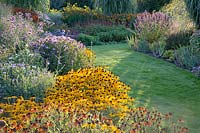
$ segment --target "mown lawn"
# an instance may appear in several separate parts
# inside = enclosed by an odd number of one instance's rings
[[[149,108],[153,108],[157,109],[161,112],[172,112],[176,118],[180,118],[185,120],[185,124],[189,127],[191,133],[200,133],[200,80],[196,78],[191,73],[187,71],[177,67],[173,64],[164,61],[141,53],[136,52],[129,48],[127,44],[112,44],[114,45],[94,46],[92,48],[96,54],[96,65],[106,66],[115,74],[119,76],[122,81],[131,86],[132,89],[130,93],[132,97],[136,98],[135,105],[140,106],[146,106]]]

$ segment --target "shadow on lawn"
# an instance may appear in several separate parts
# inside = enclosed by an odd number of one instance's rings
[[[200,130],[200,80],[196,79],[192,74],[174,65],[156,58],[140,53],[135,52],[125,47],[116,46],[116,47],[112,49],[106,48],[101,55],[103,55],[102,60],[98,64],[103,64],[110,67],[111,71],[116,75],[120,76],[120,80],[124,82],[132,88],[130,96],[135,98],[136,100],[134,104],[137,106],[144,106],[150,108],[154,107],[163,113],[172,112],[176,118],[180,118],[186,120],[185,124],[190,128],[191,133],[198,133]]]

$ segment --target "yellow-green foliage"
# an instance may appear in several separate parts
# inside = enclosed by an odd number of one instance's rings
[[[175,28],[171,30],[172,32],[180,30],[187,30],[194,29],[194,24],[192,20],[190,18],[189,14],[187,10],[186,4],[185,4],[184,0],[172,0],[172,1],[161,9],[164,12],[170,15],[174,21],[174,24],[172,28]]]
[[[162,8],[162,11],[168,14],[172,17],[172,24],[170,25],[169,36],[166,41],[167,43],[166,49],[176,49],[181,46],[188,45],[189,45],[190,36],[191,36],[194,29],[195,29],[195,25],[191,18],[190,19],[190,15],[187,10],[187,7],[184,1],[186,0],[172,0],[171,2]]]
[[[79,7],[75,4],[73,5],[68,5],[68,6],[63,8],[63,16],[62,20],[69,25],[73,25],[77,23],[82,23],[87,22],[92,20],[96,20],[98,18],[98,14],[99,14],[96,10],[92,10],[88,7],[85,6],[84,8]]]

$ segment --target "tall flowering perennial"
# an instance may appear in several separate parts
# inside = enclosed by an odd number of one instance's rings
[[[153,13],[146,12],[142,13],[137,15],[137,16],[134,24],[136,33],[138,35],[139,39],[143,39],[149,42],[149,43],[153,43],[153,42],[158,40],[160,38],[166,35],[167,34],[170,23],[170,20],[169,16],[161,12],[155,12]]]
[[[171,22],[170,21],[170,17],[167,15],[161,12],[155,12],[151,13],[147,12],[143,12],[145,13],[138,14],[135,21],[134,25],[135,29],[136,39],[134,38],[130,38],[129,37],[129,42],[132,42],[131,40],[133,40],[133,47],[137,50],[140,51],[151,52],[155,55],[153,56],[157,56],[161,57],[164,52],[166,44],[165,40],[168,33],[169,27]]]
[[[10,15],[1,18],[2,29],[3,29],[1,34],[0,35],[1,38],[0,41],[1,42],[0,47],[2,49],[4,49],[4,51],[8,51],[15,52],[20,50],[23,49],[29,45],[32,42],[38,39],[40,34],[41,33],[43,32],[43,28],[40,24],[36,27],[32,22],[30,19],[30,15],[32,15],[28,13],[26,14],[20,13],[16,15]],[[26,15],[27,19],[24,18],[23,15]]]
[[[119,77],[115,76],[109,71],[106,70],[100,67],[95,67],[97,68],[90,68],[78,69],[80,70],[74,72],[72,71],[68,72],[67,74],[63,76],[59,76],[56,83],[54,87],[47,90],[46,95],[45,102],[50,103],[57,105],[61,105],[63,104],[67,106],[65,107],[69,107],[87,110],[105,110],[111,108],[117,111],[125,111],[128,109],[128,105],[132,104],[133,99],[128,96],[128,91],[131,89],[123,83],[119,81]]]
[[[82,67],[90,67],[93,65],[94,57],[95,57],[92,51],[88,49],[81,43],[69,37],[64,36],[46,35],[48,36],[42,38],[38,40],[38,42],[32,45],[35,49],[39,49],[40,54],[46,59],[47,63],[48,66],[51,71],[55,71],[60,74],[64,74],[70,70],[73,69],[77,70],[78,69]]]

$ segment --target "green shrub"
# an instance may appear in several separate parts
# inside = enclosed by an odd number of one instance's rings
[[[136,12],[137,8],[137,0],[96,0],[95,2],[95,6],[96,8],[100,8],[104,14],[109,15],[115,14],[130,13]]]
[[[43,32],[43,27],[38,26],[36,27],[30,20],[24,19],[22,14],[19,15],[2,17],[1,20],[1,21],[3,28],[2,32],[0,35],[0,49],[4,54],[6,51],[10,51],[16,53],[20,50],[23,50],[24,48],[29,46],[29,44],[38,39],[41,32]]]
[[[190,45],[188,46],[181,47],[175,51],[175,58],[176,64],[180,66],[188,69],[192,69],[194,67],[198,67],[200,64],[200,36],[199,31],[197,31],[191,36],[190,41]]]
[[[140,52],[149,53],[150,53],[149,43],[145,40],[137,40],[134,44],[134,49]]]
[[[107,32],[103,32],[97,33],[97,35],[100,41],[103,42],[118,42],[125,41],[128,36],[131,36],[131,32],[130,32],[126,30],[120,30],[122,31],[118,30],[114,30]]]
[[[84,44],[88,46],[94,45],[98,45],[102,43],[99,42],[99,40],[96,36],[92,36],[85,34],[81,33],[80,35],[79,33],[77,40],[80,41]]]
[[[47,14],[51,21],[58,25],[61,25],[63,23],[62,20],[62,12],[58,10],[50,10]]]
[[[90,25],[87,25],[83,27],[76,27],[76,29],[82,33],[83,33],[96,36],[98,33],[103,32],[108,32],[116,30],[121,31],[127,31],[126,27],[125,27],[122,25],[111,25],[113,26],[108,25],[94,24]]]
[[[132,36],[127,38],[128,45],[134,49],[135,50],[141,52],[147,53],[152,52],[153,55],[157,57],[161,57],[164,54],[166,45],[165,38],[159,38],[159,40],[155,41],[152,43],[151,43],[146,40],[141,39],[137,39],[136,36]]]
[[[163,55],[162,57],[168,61],[170,62],[174,62],[175,58],[174,54],[174,50],[166,50]]]
[[[127,37],[127,41],[129,46],[135,50],[141,52],[145,53],[149,53],[150,52],[149,43],[145,40],[139,40],[136,38],[134,37],[136,36],[130,36],[132,37]]]
[[[93,24],[91,25],[87,25],[83,27],[76,27],[78,31],[79,30],[82,34],[83,33],[95,36],[96,35],[101,32],[107,32],[117,28],[119,27],[115,26],[117,27],[111,26],[109,26],[97,24]]]
[[[196,30],[190,38],[190,44],[195,45],[197,48],[198,50],[200,47],[200,32],[198,29],[197,32]]]
[[[111,32],[101,32],[96,35],[98,36],[100,41],[105,42],[109,42],[113,41],[114,37],[113,38],[113,33]]]
[[[188,11],[187,12],[187,7],[185,1],[183,0],[171,0],[170,3],[167,4],[163,7],[162,7],[161,11],[165,13],[170,15],[172,17],[173,21],[176,21],[175,25],[179,27],[175,27],[177,28],[180,29],[193,28],[192,21],[190,18],[190,15]],[[187,27],[183,27],[185,26],[187,25]],[[176,30],[175,28],[174,30]],[[186,29],[188,30],[190,29]]]
[[[39,43],[34,45],[35,49],[39,49],[40,54],[42,55],[44,59],[45,59],[50,71],[55,72],[58,74],[64,74],[70,70],[72,69],[76,70],[82,67],[89,67],[93,65],[93,61],[94,57],[93,53],[82,44],[83,43],[78,42],[75,40],[68,37],[62,36],[54,36],[50,35],[43,38],[39,39]]]
[[[187,69],[191,69],[196,66],[200,65],[200,47],[195,45],[188,45],[190,46],[185,46],[178,48],[180,49],[175,50],[175,62],[177,65]]]
[[[171,0],[171,2],[163,7],[161,10],[163,10],[161,11],[170,15],[172,19],[172,23],[170,26],[169,36],[168,37],[166,41],[167,43],[166,49],[176,49],[180,46],[182,46],[189,45],[189,41],[190,37],[192,34],[192,32],[195,28],[195,26],[187,10],[187,7],[184,0]]]
[[[123,25],[127,27],[129,27],[133,26],[132,23],[135,20],[136,14],[132,13],[114,14],[109,16],[102,14],[102,12],[96,9],[89,9],[91,8],[84,6],[86,7],[78,7],[76,3],[75,5],[67,5],[67,6],[63,8],[63,16],[62,20],[70,26],[74,26],[78,24],[79,25],[83,26],[92,24],[103,25]]]
[[[1,1],[7,4],[10,4],[14,6],[14,7],[29,8],[27,9],[37,10],[41,11],[46,12],[49,10],[50,6],[50,0],[0,0]]]
[[[17,64],[22,63],[27,64],[31,66],[35,66],[40,68],[44,68],[45,67],[44,63],[45,65],[45,61],[42,56],[38,53],[30,50],[26,48],[27,49],[21,50],[20,51],[20,52],[13,54],[10,55],[7,60],[13,63]]]
[[[185,46],[189,45],[190,39],[191,36],[193,31],[191,30],[187,31],[182,31],[174,33],[172,33],[167,37],[166,42],[166,49],[168,50],[172,49],[176,49],[180,47],[181,46]]]
[[[35,96],[37,101],[41,101],[44,97],[44,93],[46,88],[51,87],[54,82],[54,74],[53,74],[49,72],[45,69],[41,69],[35,66],[31,66],[27,64],[20,63],[16,64],[10,63],[1,63],[0,66],[0,83],[1,81],[0,90],[2,90],[3,91],[1,96],[0,101],[3,101],[3,98],[11,96],[22,96],[27,99],[28,99],[33,96]]]
[[[125,41],[127,37],[132,35],[132,33],[123,26],[119,25],[120,26],[115,26],[97,25],[87,25],[89,26],[81,27],[76,27],[76,30],[80,31],[80,32],[85,34],[79,34],[78,40],[79,40],[86,43],[86,45],[91,45],[91,40],[93,43],[93,45],[101,45],[110,42],[118,42]]]
[[[163,54],[165,50],[166,44],[165,39],[160,39],[157,41],[149,44],[149,47],[154,56],[159,57],[161,57]]]
[[[98,19],[97,18],[97,14],[100,14],[97,11],[93,10],[92,11],[89,7],[85,7],[83,8],[79,7],[75,4],[76,5],[69,5],[63,8],[63,19],[62,17],[63,22],[67,23],[70,26],[72,26],[76,24],[80,24],[85,23],[90,21]]]

